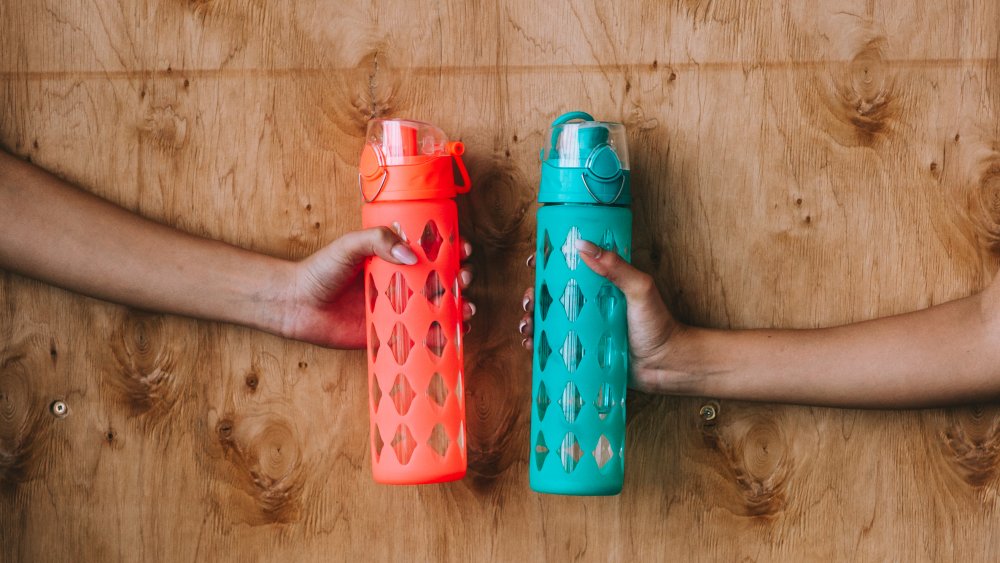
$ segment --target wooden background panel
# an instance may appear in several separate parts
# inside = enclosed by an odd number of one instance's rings
[[[7,560],[121,560],[536,559],[775,559],[989,559],[998,556],[993,536],[1000,418],[994,407],[892,414],[727,402],[711,424],[697,417],[702,401],[630,395],[628,474],[624,495],[609,499],[542,497],[526,489],[530,358],[518,349],[517,302],[532,273],[522,263],[533,246],[537,155],[547,123],[562,111],[579,108],[628,124],[636,203],[635,261],[656,275],[671,306],[685,320],[716,327],[820,327],[913,309],[968,294],[988,281],[995,270],[998,121],[998,8],[992,2],[779,2],[747,7],[735,2],[678,2],[665,6],[449,2],[437,4],[300,2],[280,9],[254,1],[85,5],[2,3],[0,145],[131,209],[186,230],[288,258],[302,257],[359,224],[355,165],[367,120],[381,114],[430,120],[464,141],[476,190],[460,201],[463,235],[476,245],[474,299],[480,307],[466,350],[470,474],[463,482],[416,488],[379,487],[370,482],[363,353],[324,350],[239,328],[124,310],[6,274],[0,278],[0,551]],[[55,419],[47,409],[54,398],[70,404],[70,415]]]

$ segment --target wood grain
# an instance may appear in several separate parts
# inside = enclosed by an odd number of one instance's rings
[[[702,400],[630,395],[626,489],[609,500],[539,496],[527,490],[529,364],[515,331],[520,291],[531,282],[523,261],[533,244],[537,154],[546,124],[563,111],[579,108],[628,124],[636,203],[635,260],[656,275],[672,308],[686,321],[714,327],[807,327],[831,325],[911,310],[970,294],[993,278],[1000,240],[1000,5],[990,0],[686,1],[634,3],[355,2],[215,0],[128,3],[0,1],[0,145],[146,217],[274,255],[300,258],[360,224],[354,178],[364,126],[373,116],[404,116],[431,121],[465,142],[475,190],[460,202],[463,234],[475,244],[477,318],[467,344],[470,476],[458,483],[414,488],[376,487],[369,477],[363,353],[330,351],[234,327],[138,312],[70,294],[8,273],[0,273],[0,558],[6,561],[649,560],[995,560],[1000,421],[996,406],[912,412],[855,411],[726,402],[713,422],[698,417]],[[69,407],[61,419],[49,411],[57,399]]]

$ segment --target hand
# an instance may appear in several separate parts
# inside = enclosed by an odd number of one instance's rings
[[[288,296],[281,300],[285,310],[280,333],[286,337],[334,348],[363,348],[366,344],[363,273],[363,262],[373,255],[394,264],[405,265],[415,264],[418,256],[389,228],[377,227],[346,234],[310,256],[294,265]],[[464,265],[459,272],[460,289],[466,289],[471,281],[473,272]],[[474,303],[464,301],[462,315],[467,322],[475,313]],[[470,243],[462,243],[461,259],[464,263],[472,251]]]
[[[627,318],[631,361],[630,386],[643,391],[658,391],[668,388],[668,381],[663,381],[682,366],[680,351],[686,347],[681,343],[688,328],[673,317],[662,300],[652,276],[640,271],[625,261],[616,253],[607,251],[588,241],[578,241],[577,247],[584,262],[596,273],[607,278],[623,292],[627,301]],[[528,288],[521,302],[525,313],[519,324],[519,332],[523,335],[522,346],[529,350],[533,349],[533,324],[534,288]],[[534,257],[533,253],[528,260],[528,265],[533,267]]]

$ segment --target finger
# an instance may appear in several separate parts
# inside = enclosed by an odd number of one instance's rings
[[[468,334],[471,330],[471,323],[467,322],[463,322],[463,332],[464,334]]]
[[[473,251],[472,245],[468,242],[463,242],[460,247],[460,260],[464,262],[466,260],[470,257]]]
[[[471,283],[473,276],[471,268],[465,267],[460,270],[458,275],[460,287],[462,289],[467,289]]]
[[[526,260],[526,266],[530,268],[534,268],[535,266],[536,252],[535,254],[534,252],[530,254]]]
[[[523,338],[521,342],[522,347],[529,351],[533,351],[533,339],[529,337],[525,338]]]
[[[637,269],[623,259],[615,252],[607,251],[591,242],[584,240],[578,240],[575,245],[585,263],[597,274],[605,277],[619,288],[629,301],[647,297],[654,286],[653,280],[651,276]]]
[[[534,303],[534,288],[528,288],[525,292],[522,301],[522,308],[525,312],[529,313],[533,313]]]
[[[354,231],[346,234],[329,246],[343,263],[351,265],[358,265],[365,259],[372,256],[377,256],[391,263],[405,265],[411,265],[417,263],[417,255],[393,231],[386,227],[375,227],[358,231]]]
[[[522,318],[518,325],[518,332],[524,337],[530,337],[533,333],[533,320],[532,315],[525,314]]]
[[[476,313],[476,306],[472,303],[467,301],[463,303],[462,310],[463,320],[467,321],[471,319]]]

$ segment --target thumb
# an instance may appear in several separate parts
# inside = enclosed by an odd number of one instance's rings
[[[397,234],[387,227],[375,227],[346,234],[332,244],[330,249],[339,262],[345,265],[355,266],[361,264],[367,257],[376,256],[395,264],[411,265],[417,263],[417,256],[413,251]]]
[[[637,269],[620,257],[617,253],[605,250],[589,241],[576,241],[576,247],[585,263],[596,273],[603,276],[619,288],[625,296],[628,306],[627,311],[629,330],[630,351],[638,358],[647,358],[669,339],[678,325],[667,308],[657,288],[653,277]]]
[[[575,245],[585,263],[596,273],[606,278],[619,288],[630,303],[637,303],[647,300],[651,293],[655,293],[655,285],[652,276],[639,270],[620,257],[616,252],[608,251],[586,240],[578,240]]]

